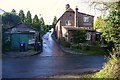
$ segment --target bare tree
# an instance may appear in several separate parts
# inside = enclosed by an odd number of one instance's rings
[[[88,4],[92,9],[93,7],[95,11],[100,11],[102,14],[101,13],[102,17],[105,17],[110,9],[111,9],[112,5],[113,5],[117,2],[120,1],[120,0],[113,0],[115,1],[111,0],[112,1],[108,0],[110,1],[106,0],[99,0],[101,1],[97,0],[90,0],[88,3]]]

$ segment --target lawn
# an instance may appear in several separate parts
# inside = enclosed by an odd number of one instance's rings
[[[88,50],[76,49],[72,49],[73,51],[78,52],[85,54],[89,54],[98,55],[105,55],[107,53],[103,50]]]

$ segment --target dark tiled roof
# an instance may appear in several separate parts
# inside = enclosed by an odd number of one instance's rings
[[[72,8],[68,8],[57,21],[56,23],[57,25],[57,23],[66,12],[74,12],[75,14],[75,12]],[[80,12],[77,13],[82,14],[94,17],[93,15],[88,14]]]
[[[65,11],[70,11],[74,12],[74,10],[70,8],[69,8]]]
[[[94,17],[93,15],[88,14],[80,12],[77,13],[81,14],[86,15]]]
[[[57,19],[56,25],[57,23],[66,12],[74,12],[74,10],[70,8],[68,8],[62,15],[58,20]]]
[[[7,30],[5,33],[22,33],[26,32],[31,33],[35,33],[36,31],[34,29],[27,25],[23,23],[20,24]]]

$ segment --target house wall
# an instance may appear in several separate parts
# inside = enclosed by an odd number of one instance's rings
[[[71,42],[72,37],[72,33],[69,29],[68,34],[68,40],[66,41]]]
[[[78,27],[93,27],[94,17],[95,16],[92,16],[78,12],[77,16],[78,16],[77,20],[78,19],[77,23],[78,21]],[[72,11],[69,11],[65,12],[65,14],[61,17],[60,22],[61,20],[60,25],[62,26],[66,26],[65,21],[67,20],[71,20],[71,26],[73,26],[74,28],[75,24],[75,13]],[[83,20],[85,16],[89,17],[89,22],[84,22]]]
[[[78,12],[77,12],[76,16],[77,14],[77,21],[75,21],[75,12],[73,11],[66,11],[60,18],[56,25],[56,29],[55,29],[57,36],[57,38],[64,37],[66,36],[64,35],[66,31],[67,33],[68,34],[66,39],[68,40],[66,41],[70,41],[71,37],[71,35],[70,31],[65,30],[63,26],[67,26],[65,22],[68,20],[72,21],[71,22],[71,26],[70,24],[69,27],[75,27],[75,22],[77,22],[76,28],[77,27],[88,27],[93,28],[94,16],[93,16],[86,14]],[[89,21],[88,22],[84,22],[83,20],[85,16],[89,17]],[[93,39],[89,42],[91,42],[95,41],[94,33],[91,34],[92,38],[90,39]]]
[[[62,28],[62,37],[66,37],[68,34],[67,33],[67,29],[63,27]]]
[[[78,27],[93,27],[94,17],[92,16],[80,13],[78,15]],[[89,22],[84,22],[84,20],[83,20],[85,16],[89,17]]]
[[[91,32],[91,38],[92,36],[91,41],[91,43],[94,43],[96,40],[96,32]]]
[[[20,36],[21,35],[16,34],[12,34],[11,37],[11,49],[15,50],[13,49],[19,49]]]
[[[89,44],[90,42],[90,44],[95,42],[96,40],[95,41],[96,37],[96,32],[94,31],[87,31],[87,33],[90,33],[91,36],[89,36],[90,38],[90,40],[88,40],[88,34],[87,35],[87,39],[86,39]]]
[[[69,11],[65,12],[65,14],[61,17],[60,22],[61,27],[62,26],[66,26],[65,21],[67,20],[71,20],[71,26],[74,26],[74,14],[76,14],[72,11]]]
[[[88,32],[88,33],[91,33],[90,40],[87,40],[87,42],[91,44],[91,43],[94,43],[96,40],[95,39],[96,38],[96,35],[95,32]],[[69,30],[67,32],[68,33],[67,40],[68,42],[71,42],[72,39],[72,36],[73,34],[72,34],[72,30]],[[86,32],[87,33],[87,32]]]
[[[19,50],[20,48],[20,42],[25,42],[26,44],[26,50],[28,46],[29,39],[32,39],[34,35],[35,34],[12,34],[11,37],[11,48],[14,49]]]
[[[69,40],[68,37],[69,36],[68,31],[66,28],[62,27],[62,38],[63,36],[66,40],[67,42]]]
[[[57,38],[60,38],[61,36],[61,30],[60,21],[58,21],[55,27],[55,33]]]

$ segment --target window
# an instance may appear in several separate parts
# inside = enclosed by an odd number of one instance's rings
[[[91,33],[89,32],[87,33],[86,34],[86,40],[91,40]]]
[[[71,25],[71,21],[70,20],[66,20],[65,23],[66,26],[70,26]]]
[[[89,17],[88,16],[84,16],[83,19],[84,22],[89,22]]]

